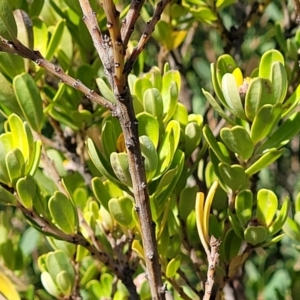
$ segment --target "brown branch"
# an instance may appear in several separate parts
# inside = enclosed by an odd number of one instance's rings
[[[8,41],[2,38],[0,40],[0,51],[18,55],[24,58],[29,59],[37,63],[37,65],[45,69],[49,72],[55,75],[60,78],[62,82],[80,91],[89,99],[107,108],[112,111],[115,109],[115,105],[99,95],[94,91],[85,86],[82,82],[73,78],[64,72],[59,66],[55,65],[48,61],[44,59],[44,58],[38,51],[34,51],[30,49],[25,46],[20,42],[18,40],[14,42]]]
[[[96,20],[88,1],[84,0],[79,0],[83,11],[84,19],[95,45],[102,45],[98,53],[104,65],[105,70],[105,74],[110,82],[114,92],[116,100],[116,108],[113,113],[119,120],[123,133],[128,156],[129,168],[133,185],[133,190],[136,206],[136,210],[139,217],[147,271],[147,275],[149,282],[152,299],[157,300],[161,300],[165,299],[165,291],[162,282],[161,271],[155,235],[155,230],[151,215],[150,204],[144,165],[139,142],[138,128],[133,107],[131,94],[130,94],[127,81],[127,76],[142,48],[135,52],[130,63],[130,67],[126,73],[119,60],[125,59],[125,51],[119,51],[123,47],[120,34],[119,16],[111,0],[107,0],[103,1],[103,7],[106,14],[108,27],[110,34],[110,38],[103,39],[97,25]],[[165,0],[159,3],[152,19],[148,24],[146,29],[147,33],[147,37],[145,38],[146,33],[143,34],[142,45],[146,43],[165,6],[169,3],[170,0]],[[102,49],[106,49],[106,56],[101,53]]]
[[[218,262],[219,254],[218,252],[220,244],[220,241],[213,236],[211,236],[210,241],[210,246],[211,250],[206,251],[208,261],[207,280],[205,284],[205,293],[203,299],[204,300],[208,300],[210,299],[214,283],[214,277],[216,266]]]
[[[130,56],[125,65],[124,69],[124,73],[129,74],[132,69],[135,62],[140,54],[143,50],[152,33],[154,30],[157,23],[160,19],[162,13],[165,8],[171,1],[172,0],[161,0],[157,5],[153,15],[150,21],[148,21],[145,29],[138,43],[138,44],[133,50]]]
[[[113,1],[111,0],[103,0],[102,5],[103,3],[103,7],[107,20],[107,26],[110,36],[113,53],[113,60],[114,74],[109,74],[114,76],[115,92],[114,90],[116,96],[124,95],[125,91],[126,85],[125,77],[123,73],[124,68],[125,52],[123,42],[121,36],[121,29],[119,15],[121,14],[117,11]]]
[[[136,22],[140,15],[140,11],[145,1],[146,0],[132,0],[131,3],[130,8],[126,16],[122,21],[121,35],[123,42],[124,47],[126,48],[128,44],[128,42],[134,30],[134,26]]]

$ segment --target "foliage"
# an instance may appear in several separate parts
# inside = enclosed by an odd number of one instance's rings
[[[226,294],[225,285],[232,289],[236,299],[257,299],[262,293],[265,299],[296,299],[299,288],[299,272],[294,266],[297,260],[300,240],[300,198],[298,181],[290,178],[300,169],[293,166],[281,171],[296,156],[300,114],[297,110],[300,98],[298,53],[300,32],[291,16],[285,27],[278,21],[282,18],[277,1],[266,1],[260,4],[244,1],[249,13],[233,0],[162,2],[166,7],[162,14],[154,0],[139,7],[143,23],[139,21],[124,53],[113,52],[112,62],[100,60],[87,30],[95,27],[85,24],[87,16],[82,19],[81,3],[89,2],[105,41],[111,39],[107,51],[114,51],[119,46],[107,7],[115,8],[112,1],[104,1],[101,7],[97,1],[37,0],[32,1],[2,0],[0,4],[0,110],[1,114],[0,161],[0,294],[8,299],[154,299],[148,262],[158,253],[159,264],[154,270],[174,299],[221,299]],[[122,20],[139,10],[125,1],[115,1]],[[148,197],[152,220],[148,222],[141,211],[139,199],[144,190]],[[155,239],[153,252],[149,253],[143,227],[146,222]],[[155,26],[152,38],[143,52],[135,58],[135,53],[143,49],[149,30]],[[120,53],[125,59],[121,75],[115,60]],[[120,94],[117,76],[125,80],[126,93]],[[127,130],[132,122],[138,129],[138,135],[131,137]],[[123,118],[128,107],[135,109],[132,119]],[[145,182],[137,186],[138,170],[145,174]],[[138,154],[143,156],[143,163],[139,165]],[[292,8],[285,6],[287,16]],[[163,290],[159,297],[165,298]]]

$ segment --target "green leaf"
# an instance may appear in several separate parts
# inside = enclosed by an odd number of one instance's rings
[[[44,37],[48,35],[47,25],[42,20],[37,18],[33,18],[32,23],[33,21],[33,26],[34,42],[34,46],[37,50],[38,48],[40,52],[44,57],[46,55],[47,45],[49,40]]]
[[[8,0],[0,0],[0,36],[10,41],[12,41],[16,40],[18,31],[17,30],[17,26],[10,6]]]
[[[43,286],[49,294],[57,298],[59,298],[61,294],[61,293],[57,286],[53,280],[51,276],[48,272],[42,272],[41,277],[41,281],[43,285]]]
[[[224,257],[226,261],[229,261],[239,253],[240,248],[242,244],[242,241],[240,237],[238,237],[233,229],[229,229],[226,234],[222,243],[221,246],[220,252],[223,253]]]
[[[171,70],[166,72],[163,76],[162,81],[162,86],[161,93],[163,101],[163,105],[164,121],[165,123],[169,121],[173,115],[176,109],[180,89],[181,85],[180,73],[177,71]]]
[[[287,143],[288,143],[290,139],[296,135],[299,132],[300,128],[300,112],[297,112],[292,115],[280,125],[280,127],[273,133],[270,136],[257,150],[257,153],[261,153],[267,149],[277,148],[281,147]]]
[[[222,139],[225,145],[233,152],[239,155],[244,160],[246,160],[250,158],[253,153],[254,149],[254,146],[249,134],[243,127],[239,126],[235,126],[231,128],[223,128],[220,133]]]
[[[264,139],[274,128],[277,124],[281,117],[282,109],[282,105],[279,103],[273,106],[271,105],[266,105],[262,106],[256,115],[253,121],[251,128],[250,136],[254,144],[255,144]]]
[[[276,196],[275,193],[269,190],[265,189],[261,189],[258,191],[257,198],[257,210],[256,214],[257,218],[260,222],[262,224],[268,227],[271,223],[272,222],[278,207],[278,201]]]
[[[49,200],[48,206],[51,215],[55,224],[63,231],[68,234],[72,234],[76,232],[77,225],[76,222],[75,209],[73,204],[70,199],[66,197],[63,193],[57,191]]]
[[[63,295],[68,296],[71,294],[73,286],[73,284],[66,271],[62,270],[59,274],[57,274],[56,278],[56,282],[60,290],[62,291]]]
[[[230,163],[230,161],[223,153],[217,141],[208,125],[205,125],[203,129],[203,134],[207,142],[217,157],[221,162]]]
[[[173,120],[168,123],[168,124],[161,142],[160,147],[158,151],[159,161],[159,166],[157,170],[156,178],[159,176],[168,169],[173,159],[175,151],[178,145],[180,136],[180,125],[177,121]]]
[[[101,153],[96,147],[92,140],[89,138],[86,143],[89,155],[96,168],[100,171],[103,176],[104,176],[108,179],[117,184],[120,184],[120,182],[115,175],[115,174],[110,165]]]
[[[190,122],[186,125],[185,130],[185,151],[186,157],[189,157],[193,152],[199,145],[201,140],[202,134],[202,126],[200,126],[195,122]]]
[[[236,234],[239,238],[243,239],[244,235],[243,230],[243,228],[239,222],[239,220],[237,216],[229,209],[228,208],[228,213],[230,222],[233,229]]]
[[[115,97],[111,89],[107,84],[102,78],[97,78],[96,81],[98,87],[100,91],[103,96],[104,97],[111,102],[113,103],[117,102],[115,100]]]
[[[4,205],[8,205],[15,206],[17,202],[17,201],[13,194],[12,194],[1,185],[0,186],[0,204]]]
[[[222,81],[222,89],[226,103],[233,114],[240,118],[245,120],[247,119],[245,114],[240,95],[238,89],[236,80],[233,74],[228,73],[223,76]]]
[[[21,178],[17,181],[16,188],[19,198],[23,206],[27,208],[28,209],[32,209],[32,199],[36,198],[35,197],[36,191],[36,183],[34,179],[30,176],[26,176],[26,177]]]
[[[239,221],[244,228],[248,223],[252,217],[253,201],[253,195],[251,191],[249,190],[244,190],[240,192],[236,195],[235,202],[235,209],[236,215]]]
[[[238,165],[231,165],[224,163],[220,163],[219,166],[219,171],[224,183],[234,191],[236,191],[241,190],[245,188],[247,183],[247,178],[244,170],[242,166]]]
[[[1,110],[3,110],[6,115],[11,115],[9,114],[15,113],[18,115],[22,115],[22,114],[11,84],[3,74],[1,71],[0,76],[0,84],[1,88],[0,93],[0,104]]]
[[[14,186],[17,180],[25,175],[25,163],[24,158],[21,151],[17,148],[16,148],[9,152],[8,152],[5,158],[6,166],[10,182]]]
[[[104,207],[107,211],[109,210],[108,207],[108,203],[111,198],[110,194],[108,193],[107,189],[100,178],[96,177],[95,176],[92,180],[92,189],[96,198]]]
[[[31,49],[33,48],[33,30],[31,21],[29,16],[24,10],[18,9],[13,12],[18,30],[17,37],[20,42],[28,48]]]
[[[147,136],[143,135],[139,137],[140,143],[140,144],[142,155],[144,158],[144,164],[146,173],[147,181],[150,181],[156,173],[158,165],[158,156],[154,145],[151,140]]]
[[[283,154],[284,150],[285,149],[278,150],[274,149],[270,149],[269,151],[264,154],[247,169],[246,170],[245,172],[248,177],[249,175],[249,177],[258,172],[262,169],[266,167],[275,161]]]
[[[210,93],[209,93],[203,89],[202,90],[202,91],[207,100],[210,104],[214,110],[215,111],[224,119],[230,124],[233,125],[235,125],[234,121],[228,117],[228,116],[224,111],[219,104]],[[216,87],[214,87],[216,94]],[[220,91],[219,93],[221,93],[221,89],[219,87]],[[225,99],[224,100],[225,102]],[[227,105],[226,106],[227,108]]]
[[[143,99],[145,91],[152,88],[153,87],[151,82],[149,79],[145,78],[139,78],[135,80],[133,86],[133,95],[135,95],[140,103],[143,103]]]
[[[47,48],[45,57],[47,60],[51,60],[61,41],[66,21],[65,20],[61,20],[57,23],[52,35]]]
[[[158,89],[154,88],[152,88],[147,90],[146,90],[143,96],[143,103],[145,111],[146,112],[160,120],[162,118],[163,112],[163,101],[160,93]]]
[[[195,205],[196,195],[198,191],[198,187],[196,186],[192,186],[194,187],[186,187],[181,191],[180,196],[178,209],[180,218],[185,221],[190,213],[195,207]]]
[[[294,220],[289,217],[288,217],[283,227],[283,230],[285,234],[289,236],[289,237],[295,241],[300,242],[300,224],[299,224]]]
[[[245,241],[250,244],[254,245],[254,246],[262,243],[266,240],[267,236],[267,229],[263,226],[250,226],[245,229],[244,234]]]
[[[289,115],[299,103],[300,99],[300,85],[298,85],[298,87],[296,89],[289,98],[288,100],[283,103],[283,112],[282,117],[285,117]]]
[[[120,125],[120,124],[117,119],[112,117],[113,116],[107,116],[103,121],[102,131],[101,140],[101,144],[105,154],[106,158],[110,157],[111,153],[117,151],[117,145],[119,136],[122,132]],[[118,149],[120,152],[121,150],[122,149]]]
[[[120,153],[112,152],[110,156],[110,162],[113,170],[115,174],[122,183],[127,186],[132,187],[132,182],[130,173],[129,168],[128,156],[127,153]]]
[[[9,80],[13,80],[14,77],[25,71],[25,65],[24,60],[22,57],[3,52],[0,52],[0,69],[1,73],[6,76]]]
[[[131,225],[133,220],[132,215],[133,202],[131,198],[127,196],[124,196],[117,199],[115,198],[110,199],[108,203],[109,211],[117,222],[123,226],[129,226]]]
[[[13,87],[20,107],[25,118],[34,131],[40,132],[41,130],[43,119],[43,113],[42,100],[37,86],[33,79],[29,74],[24,73],[15,77],[13,81]]]
[[[159,131],[160,133],[158,120],[155,118],[150,114],[146,112],[141,112],[143,113],[139,113],[136,117],[138,121],[138,128],[139,134],[140,136],[144,135],[150,138],[155,147],[156,148],[157,148],[159,140]]]
[[[274,62],[279,62],[283,64],[284,66],[284,59],[282,54],[277,50],[272,49],[264,53],[261,59],[259,67],[259,77],[272,80],[272,66]]]
[[[272,64],[271,74],[272,78],[271,77],[273,95],[275,104],[276,103],[282,103],[285,99],[287,93],[288,85],[288,80],[286,70],[284,66],[281,62],[276,62]]]
[[[168,278],[172,278],[176,276],[177,271],[179,268],[181,264],[181,259],[182,259],[181,255],[177,255],[177,256],[169,261],[166,268],[166,275]]]
[[[51,276],[51,277],[55,282],[59,273],[60,274],[64,270],[72,283],[73,285],[75,278],[75,274],[74,269],[70,260],[66,253],[61,250],[55,250],[57,251],[47,253],[46,256],[45,261],[47,270]]]
[[[261,107],[267,104],[272,104],[272,105],[276,104],[276,101],[273,94],[273,87],[271,82],[269,79],[257,78],[253,78],[250,83],[246,94],[245,101],[245,111],[247,118],[251,121],[255,120],[254,119]]]
[[[282,229],[287,219],[290,206],[290,201],[288,197],[286,197],[282,205],[281,209],[273,223],[271,223],[268,229],[269,233],[269,235],[273,235],[275,234]]]

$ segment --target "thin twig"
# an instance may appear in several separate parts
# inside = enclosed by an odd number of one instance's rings
[[[124,47],[126,48],[128,44],[128,42],[134,30],[134,26],[136,22],[140,15],[140,11],[145,1],[146,0],[132,0],[130,6],[130,8],[126,16],[122,21],[121,36],[123,43]]]
[[[115,109],[115,105],[99,95],[94,91],[85,86],[82,82],[73,78],[64,72],[61,67],[57,66],[46,60],[44,58],[38,51],[34,51],[29,49],[20,42],[18,40],[14,42],[8,41],[2,38],[0,40],[0,51],[18,55],[24,58],[29,59],[37,63],[37,65],[45,69],[49,72],[55,75],[60,78],[62,82],[80,91],[89,99],[107,108],[112,111]]]
[[[207,280],[205,284],[205,292],[203,300],[208,300],[210,299],[214,283],[214,278],[216,266],[218,262],[219,254],[218,252],[220,244],[220,240],[217,239],[213,236],[211,236],[210,241],[210,249],[212,250],[206,250],[207,257],[208,261]]]
[[[145,29],[138,43],[138,44],[133,50],[130,56],[125,65],[124,69],[124,73],[129,74],[136,60],[140,54],[143,50],[152,33],[154,30],[157,23],[160,19],[162,13],[165,8],[171,1],[172,0],[163,0],[157,3],[157,5],[153,15],[150,21],[148,21]]]

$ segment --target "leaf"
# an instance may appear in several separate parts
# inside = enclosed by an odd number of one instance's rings
[[[282,229],[287,219],[290,206],[290,201],[288,197],[286,197],[282,205],[281,209],[273,223],[271,223],[268,229],[269,233],[269,235],[273,235],[275,234]]]
[[[17,37],[18,29],[17,31],[17,26],[13,15],[12,10],[7,0],[0,0],[0,36],[10,41],[15,41]]]
[[[108,203],[111,198],[106,186],[105,186],[100,178],[94,177],[92,180],[92,189],[96,198],[107,211],[109,210],[108,207]]]
[[[146,173],[146,177],[148,182],[152,179],[155,174],[157,170],[158,164],[158,156],[154,145],[151,140],[147,136],[143,135],[139,137],[140,143],[140,144],[142,155],[144,159],[144,164]]]
[[[244,170],[242,166],[238,165],[229,165],[225,163],[220,163],[219,165],[219,169],[221,177],[224,183],[234,191],[236,191],[241,190],[245,188],[247,183],[247,178]]]
[[[51,215],[55,224],[63,231],[68,234],[72,234],[76,232],[77,225],[76,222],[75,209],[73,204],[70,199],[66,197],[63,193],[57,191],[49,200],[48,206]]]
[[[267,141],[260,146],[257,150],[258,153],[262,153],[264,150],[274,148],[274,147],[278,148],[287,143],[293,137],[299,132],[300,128],[300,112],[297,112],[292,115],[286,120],[280,126],[267,140]]]
[[[227,262],[231,260],[238,254],[242,244],[242,239],[236,235],[235,231],[232,228],[227,231],[227,232],[221,245],[220,253],[221,252],[222,253],[223,252],[224,257]]]
[[[270,149],[269,151],[264,154],[247,169],[246,170],[245,172],[248,177],[249,175],[249,177],[258,172],[262,169],[268,166],[275,161],[283,154],[284,150],[285,149],[278,150],[274,149]]]
[[[6,76],[9,80],[13,80],[14,77],[25,71],[25,65],[24,60],[22,57],[3,52],[0,52],[0,69],[1,73]]]
[[[244,238],[244,234],[243,231],[244,229],[239,222],[239,220],[237,216],[229,209],[228,208],[228,213],[230,222],[232,227],[236,234],[236,235],[242,239]]]
[[[222,91],[224,95],[225,100],[229,108],[233,114],[240,118],[245,120],[247,119],[245,114],[240,95],[238,89],[236,80],[233,74],[228,73],[223,76],[222,81]]]
[[[275,105],[276,103],[273,93],[273,87],[271,82],[269,79],[257,78],[253,78],[250,83],[245,97],[245,111],[247,118],[251,121],[255,120],[254,119],[261,107],[267,104]]]
[[[210,93],[209,93],[203,89],[202,90],[202,91],[207,100],[210,104],[214,110],[215,111],[224,119],[230,124],[233,125],[235,125],[234,121],[228,117],[228,116],[224,111],[219,104]],[[216,87],[214,87],[216,94]],[[221,93],[221,88],[220,91],[219,93]],[[224,100],[225,102],[225,99]],[[227,105],[226,106],[227,108]]]
[[[273,96],[275,104],[276,103],[282,103],[285,99],[287,93],[288,85],[288,80],[286,70],[284,66],[281,62],[276,62],[272,64],[271,74],[272,78],[271,77]]]
[[[61,294],[60,290],[58,288],[52,278],[48,272],[42,272],[41,277],[41,281],[43,286],[48,293],[53,296],[57,298],[59,298]]]
[[[265,189],[261,189],[258,191],[257,198],[257,208],[256,215],[261,224],[265,225],[267,227],[270,225],[273,220],[274,217],[277,210],[278,205],[278,201],[276,196],[275,193],[269,190]]]
[[[36,198],[35,197],[36,191],[36,184],[34,179],[30,176],[26,176],[26,177],[21,178],[17,181],[16,188],[19,198],[23,206],[28,209],[32,209],[32,199]]]
[[[64,29],[66,21],[65,20],[61,20],[57,23],[47,47],[45,58],[48,60],[51,60],[61,41],[62,36]]]
[[[104,98],[105,98],[111,102],[114,103],[116,102],[115,97],[111,89],[107,84],[102,78],[97,78],[96,81],[98,87],[100,91]]]
[[[119,184],[120,183],[110,165],[101,153],[96,147],[93,141],[89,138],[88,138],[86,142],[88,153],[92,161],[95,166],[101,173],[104,176],[108,179],[117,184]]]
[[[33,18],[32,23],[33,21],[33,27],[34,43],[34,47],[39,50],[42,55],[45,56],[47,48],[48,41],[49,40],[44,37],[48,35],[47,25],[41,19],[37,18]]]
[[[243,127],[239,126],[235,126],[231,128],[223,128],[220,133],[222,139],[225,145],[233,152],[237,154],[244,160],[245,160],[249,159],[252,155],[254,150],[254,146],[249,134]]]
[[[13,81],[13,87],[20,107],[22,111],[23,115],[34,131],[40,132],[41,130],[43,119],[43,115],[42,100],[37,86],[32,77],[28,73],[24,73],[15,77]]]
[[[67,274],[71,282],[74,282],[75,276],[74,268],[73,267],[69,257],[68,257],[66,253],[61,250],[55,250],[57,251],[47,253],[45,259],[46,267],[53,280],[56,281],[57,276],[64,270]]]
[[[136,117],[138,121],[138,131],[140,136],[144,135],[150,138],[155,147],[156,148],[157,148],[159,140],[159,131],[160,133],[158,120],[151,115],[151,114],[144,112],[140,113],[136,116]]]
[[[193,152],[199,145],[201,140],[202,134],[202,126],[200,126],[195,122],[190,122],[186,125],[185,130],[185,151],[186,157],[189,157]]]
[[[122,183],[127,186],[132,187],[132,181],[130,173],[129,168],[128,156],[127,153],[120,153],[112,152],[110,156],[110,162],[113,170],[115,174]]]
[[[205,125],[203,129],[203,134],[207,142],[217,157],[221,162],[230,163],[230,161],[223,153],[217,141],[208,125]]]
[[[239,221],[244,228],[248,223],[252,217],[253,201],[253,195],[251,191],[249,190],[244,190],[240,192],[239,192],[236,197],[234,202],[236,215]]]
[[[56,282],[59,288],[65,296],[69,296],[71,294],[73,286],[73,284],[70,279],[69,276],[66,271],[62,270],[56,277]]]
[[[250,136],[254,144],[255,144],[262,140],[272,131],[279,121],[281,117],[282,109],[282,105],[279,103],[273,106],[271,105],[265,105],[260,108],[253,121],[251,128]]]
[[[25,163],[24,158],[21,152],[18,148],[16,148],[9,152],[8,152],[5,158],[6,166],[6,167],[11,185],[15,185],[17,180],[25,175]]]
[[[179,268],[181,264],[181,259],[182,259],[181,255],[177,255],[177,256],[169,261],[166,268],[166,275],[168,278],[172,278],[176,276],[177,271]]]
[[[156,88],[150,88],[145,91],[143,97],[143,104],[145,112],[149,113],[152,116],[158,119],[159,120],[161,120],[163,115],[163,102],[162,97],[160,91]]]
[[[259,66],[259,77],[272,80],[272,66],[274,62],[279,62],[283,64],[284,66],[284,59],[282,54],[277,50],[276,50],[273,49],[266,52],[262,55],[261,60]]]
[[[13,194],[12,194],[1,185],[0,186],[0,204],[4,205],[8,205],[15,206],[17,202],[17,201]],[[0,282],[1,284],[1,280]]]
[[[132,215],[133,202],[131,198],[127,196],[124,196],[117,199],[115,198],[110,199],[108,203],[109,211],[117,222],[121,225],[127,227],[131,225],[133,220]]]
[[[289,98],[288,100],[283,103],[283,112],[282,117],[285,117],[289,115],[289,113],[293,111],[295,107],[299,104],[300,98],[300,85],[298,85],[298,86],[296,89]]]
[[[246,228],[244,232],[244,237],[246,242],[255,246],[262,243],[266,240],[267,236],[267,229],[263,226],[250,226]]]

